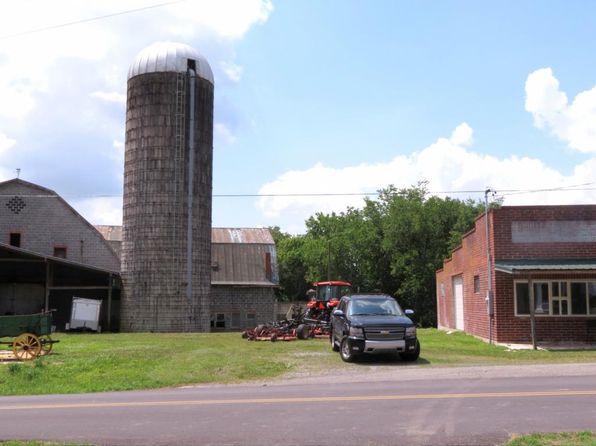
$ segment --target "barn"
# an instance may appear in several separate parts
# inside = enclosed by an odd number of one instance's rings
[[[265,228],[211,228],[211,287],[210,310],[210,331],[230,331],[243,329],[274,320],[276,316],[275,311],[276,304],[275,291],[279,286],[279,278],[276,247],[270,231]],[[111,245],[115,251],[119,253],[122,240],[122,226],[111,226],[99,225],[95,226]]]
[[[123,291],[120,273],[121,226],[92,226],[54,191],[20,179],[0,182],[0,314],[25,314],[47,309],[55,309],[54,320],[57,330],[64,330],[69,321],[73,296],[101,300],[100,325],[104,331],[117,331],[120,327],[120,304]],[[212,228],[212,245],[210,330],[238,330],[272,320],[274,316],[275,292],[279,282],[275,244],[268,228]]]
[[[54,191],[20,179],[0,182],[0,314],[24,314],[38,312],[42,310],[55,309],[54,322],[58,330],[63,330],[70,318],[72,297],[100,299],[104,302],[99,322],[105,331],[118,329],[118,317],[121,294],[120,263],[118,256],[102,235]]]

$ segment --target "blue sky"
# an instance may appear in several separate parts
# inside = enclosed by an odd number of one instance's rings
[[[247,227],[277,225],[289,232],[301,232],[305,219],[316,212],[339,211],[362,204],[362,196],[277,196],[225,198],[224,194],[332,194],[373,192],[390,184],[403,188],[424,180],[432,192],[494,189],[502,193],[506,204],[537,204],[596,203],[596,165],[596,3],[589,1],[509,1],[494,3],[471,1],[343,1],[189,0],[51,30],[13,36],[22,32],[158,4],[149,0],[105,1],[98,5],[62,0],[50,3],[34,0],[3,3],[0,18],[0,153],[0,180],[15,177],[15,168],[21,168],[21,178],[55,190],[94,224],[120,224],[123,162],[126,71],[137,52],[156,41],[179,41],[193,46],[209,60],[216,78],[213,226]],[[581,190],[523,193],[506,192],[562,188]],[[482,197],[477,194],[451,194],[457,198]]]

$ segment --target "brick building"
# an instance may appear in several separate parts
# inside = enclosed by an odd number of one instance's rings
[[[570,206],[515,206],[489,210],[488,215],[488,244],[486,213],[476,219],[475,228],[465,235],[460,246],[436,273],[436,289],[438,324],[440,328],[457,329],[478,337],[504,343],[565,342],[596,343],[596,205],[574,205]],[[489,279],[492,290],[492,299],[487,299]]]

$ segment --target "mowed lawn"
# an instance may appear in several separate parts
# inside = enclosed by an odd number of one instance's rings
[[[393,357],[368,358],[360,364],[344,364],[337,353],[332,352],[326,339],[286,342],[251,342],[241,338],[240,333],[179,334],[58,334],[54,337],[61,341],[54,346],[52,354],[33,361],[21,363],[10,361],[0,362],[0,395],[13,395],[92,392],[154,388],[209,383],[233,383],[274,378],[289,373],[296,374],[325,375],[348,368],[366,367],[372,364],[390,367],[420,367],[579,362],[596,362],[596,350],[560,351],[509,351],[503,347],[490,345],[461,333],[448,334],[434,329],[421,329],[419,335],[422,348],[420,359],[414,363],[407,363]]]

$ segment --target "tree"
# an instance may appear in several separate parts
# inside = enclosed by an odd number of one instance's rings
[[[476,216],[484,210],[482,204],[471,200],[463,201],[454,199],[429,196],[425,182],[415,186],[398,190],[393,185],[381,190],[377,200],[366,199],[362,209],[348,208],[345,212],[328,214],[318,213],[306,221],[306,235],[291,235],[283,233],[277,228],[271,228],[277,246],[282,294],[286,299],[301,299],[312,282],[327,279],[349,281],[363,292],[382,292],[394,295],[404,307],[415,309],[419,323],[424,326],[436,325],[435,272],[454,248],[460,244],[462,235],[472,227]]]

